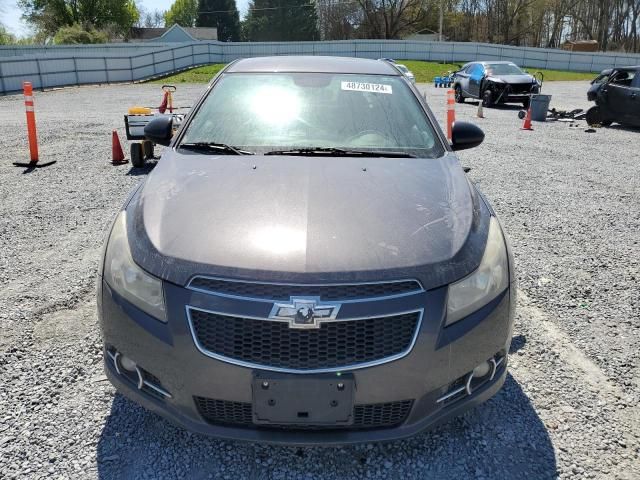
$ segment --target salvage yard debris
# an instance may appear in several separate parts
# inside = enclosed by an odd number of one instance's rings
[[[553,108],[549,110],[548,109],[547,120],[553,120],[567,119],[576,120],[583,120],[586,115],[582,109],[574,109],[569,111],[565,110],[558,110],[555,108]]]

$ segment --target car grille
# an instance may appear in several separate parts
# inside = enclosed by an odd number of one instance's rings
[[[258,283],[209,278],[205,277],[195,277],[189,284],[189,288],[208,292],[241,297],[274,300],[289,300],[291,296],[303,296],[318,297],[322,300],[328,301],[347,300],[356,300],[394,296],[421,292],[423,290],[419,282],[412,280],[378,283],[306,285],[292,285],[268,283]]]
[[[411,349],[421,321],[421,312],[416,312],[373,318],[324,322],[316,329],[292,329],[286,322],[236,317],[189,308],[189,315],[195,337],[201,349],[231,363],[238,362],[259,368],[303,371],[325,370],[351,368],[397,358]]]
[[[253,424],[252,403],[237,402],[199,397],[194,397],[197,408],[204,420],[211,424],[244,427],[288,429],[315,430],[352,429],[390,428],[402,424],[406,419],[412,407],[413,400],[408,400],[384,403],[355,405],[353,412],[354,420],[353,425],[309,425],[301,424],[283,425],[275,424],[266,426]]]
[[[526,83],[522,84],[509,84],[509,92],[512,94],[526,94],[530,93],[532,87],[532,83]]]

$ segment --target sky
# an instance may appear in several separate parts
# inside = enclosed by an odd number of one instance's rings
[[[0,22],[13,34],[19,36],[24,36],[29,34],[29,27],[20,19],[22,12],[17,6],[17,0],[0,0]],[[146,10],[168,10],[174,0],[138,0],[137,4],[141,4]],[[248,6],[249,0],[236,0],[238,8],[242,17]]]

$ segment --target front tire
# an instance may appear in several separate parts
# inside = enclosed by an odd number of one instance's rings
[[[130,147],[131,161],[132,165],[137,168],[141,168],[144,166],[145,162],[143,147],[141,143],[132,143]]]
[[[493,104],[493,95],[491,91],[489,90],[485,90],[482,96],[482,103],[483,107],[491,107]]]
[[[606,126],[610,126],[613,121],[605,120],[604,121],[600,107],[594,106],[587,110],[585,118],[589,126],[599,126],[597,125]]]
[[[454,91],[455,99],[456,103],[464,103],[465,99],[465,98],[461,90],[461,89],[460,85],[456,85]]]

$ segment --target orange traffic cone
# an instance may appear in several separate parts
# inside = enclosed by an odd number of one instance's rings
[[[112,165],[119,165],[129,162],[125,159],[123,150],[116,130],[113,130],[112,135]]]
[[[528,107],[526,115],[524,119],[523,125],[520,130],[533,130],[532,126],[531,113],[531,107]]]

